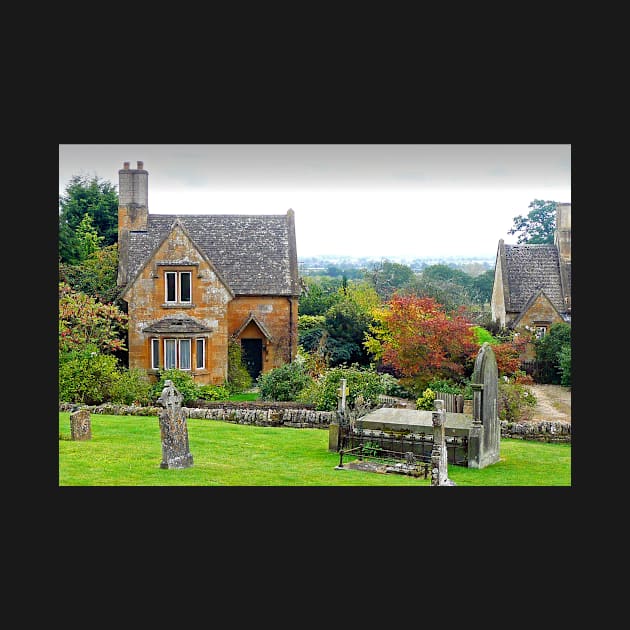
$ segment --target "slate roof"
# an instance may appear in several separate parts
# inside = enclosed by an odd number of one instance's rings
[[[176,315],[177,316],[168,317],[161,319],[144,328],[143,332],[162,333],[191,333],[212,332],[212,329],[188,316]]]
[[[128,284],[132,281],[157,247],[169,233],[175,221],[179,220],[197,246],[212,263],[235,295],[299,295],[299,290],[293,211],[280,215],[236,215],[206,214],[200,215],[148,214],[147,231],[129,231]]]
[[[507,283],[509,298],[506,305],[507,310],[519,312],[523,310],[532,296],[540,290],[544,292],[559,313],[566,313],[567,309],[564,298],[561,278],[559,254],[556,245],[534,245],[530,244],[516,245],[506,245],[504,247],[505,257],[504,272]],[[570,292],[570,265],[568,265],[568,289]]]

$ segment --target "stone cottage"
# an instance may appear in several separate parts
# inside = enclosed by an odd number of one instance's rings
[[[559,322],[571,323],[571,203],[558,203],[556,209],[556,225],[553,245],[539,245],[529,244],[511,245],[499,240],[495,266],[495,273],[491,303],[492,319],[503,327],[512,329],[528,336],[532,333],[539,338],[545,335],[552,324]],[[535,358],[531,344],[520,359],[526,360]]]
[[[145,368],[155,379],[159,370],[175,368],[189,372],[198,384],[223,384],[227,377],[229,339],[240,342],[245,363],[252,378],[292,360],[296,355],[299,284],[294,217],[292,208],[282,215],[169,214],[150,214],[148,210],[148,174],[140,160],[133,170],[126,161],[119,173],[118,239],[119,249],[118,285],[123,287],[122,298],[127,303],[129,320],[129,368]]]

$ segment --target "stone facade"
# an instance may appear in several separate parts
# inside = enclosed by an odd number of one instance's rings
[[[526,244],[512,245],[499,241],[495,266],[495,274],[491,302],[492,319],[503,327],[510,328],[527,337],[544,335],[554,323],[571,322],[571,203],[561,203],[556,206],[556,227],[553,245],[542,245]],[[533,345],[529,344],[520,357],[522,361],[535,358]]]
[[[283,215],[151,215],[148,211],[148,173],[138,161],[138,169],[130,169],[127,162],[119,173],[119,265],[118,284],[123,288],[122,297],[128,304],[129,326],[129,367],[145,368],[154,379],[161,370],[171,367],[189,371],[198,384],[223,384],[227,378],[228,345],[232,337],[240,342],[258,340],[248,344],[249,353],[257,353],[252,363],[255,376],[291,360],[296,356],[299,286],[293,210]]]

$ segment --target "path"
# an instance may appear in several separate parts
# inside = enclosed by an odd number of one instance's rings
[[[561,421],[571,423],[571,394],[570,389],[558,385],[546,384],[534,384],[527,386],[537,398],[537,404],[534,410],[532,421]]]

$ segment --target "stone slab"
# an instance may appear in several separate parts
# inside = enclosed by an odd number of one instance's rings
[[[432,412],[427,410],[414,410],[394,408],[379,408],[357,420],[357,424],[361,424],[363,429],[378,430],[387,432],[406,431],[404,432],[433,434]],[[473,415],[447,412],[445,425],[446,435],[468,435],[473,423]]]

